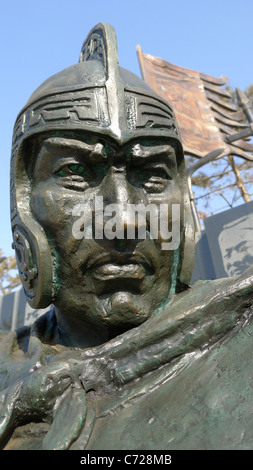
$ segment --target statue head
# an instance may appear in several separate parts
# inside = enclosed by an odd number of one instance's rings
[[[141,323],[170,300],[175,293],[189,284],[193,267],[194,245],[193,226],[186,183],[183,149],[175,116],[172,107],[152,90],[143,80],[118,65],[115,31],[109,24],[98,24],[89,34],[82,47],[79,63],[64,70],[45,81],[32,95],[18,116],[14,129],[11,168],[11,216],[14,244],[20,275],[28,302],[34,308],[44,308],[53,303],[57,311],[74,319],[84,318],[84,323],[100,327],[127,328]],[[162,225],[172,234],[172,206],[181,209],[175,212],[175,224],[179,224],[178,243],[164,249],[166,238],[161,229]],[[140,219],[128,209],[148,207],[156,210],[149,210]]]
[[[228,276],[233,276],[241,274],[248,268],[250,267],[253,262],[253,242],[252,238],[253,214],[249,214],[224,224],[221,232],[218,237],[219,244],[221,252],[224,269]]]

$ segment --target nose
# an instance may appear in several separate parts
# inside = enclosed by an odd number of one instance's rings
[[[147,227],[146,224],[146,220],[138,218],[135,209],[139,203],[146,204],[145,196],[140,188],[135,187],[129,183],[125,168],[111,167],[103,181],[99,191],[98,195],[103,197],[103,221],[104,235],[110,239],[116,238],[121,239],[135,239],[139,238],[143,239],[146,234]]]

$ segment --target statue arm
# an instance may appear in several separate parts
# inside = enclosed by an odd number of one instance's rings
[[[73,358],[74,352],[69,350],[68,353],[59,354],[52,358],[49,363],[43,364],[42,356],[38,361],[38,354],[34,354],[31,359],[20,363],[11,361],[2,367],[3,378],[0,396],[0,448],[4,448],[16,428],[28,422],[42,422],[50,424],[50,428],[44,439],[42,446],[46,449],[66,449],[77,438],[85,420],[86,412],[86,401],[85,392],[79,379],[83,366],[83,362]],[[32,338],[37,346],[38,338]],[[64,425],[67,420],[68,426]]]

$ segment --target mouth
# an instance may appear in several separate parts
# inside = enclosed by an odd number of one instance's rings
[[[239,275],[245,270],[245,266],[242,268],[241,266],[240,268],[238,267],[233,268],[230,270],[230,274],[228,275],[233,276]]]
[[[146,275],[146,271],[144,267],[140,264],[126,264],[122,265],[111,263],[108,263],[101,265],[94,269],[93,273],[93,277],[99,281],[107,281],[117,279],[117,280],[126,279],[133,279],[137,281],[142,281]]]
[[[153,264],[147,258],[143,253],[136,252],[134,253],[120,253],[115,251],[110,253],[102,253],[97,256],[89,258],[83,265],[82,268],[83,272],[87,272],[95,269],[102,266],[111,264],[119,267],[133,265],[141,265],[148,271],[154,271]]]
[[[100,255],[94,258],[90,258],[82,267],[83,275],[92,277],[96,281],[100,282],[107,281],[112,281],[115,283],[119,284],[123,281],[129,283],[129,282],[134,283],[139,286],[146,276],[150,276],[154,274],[155,270],[151,263],[142,253],[124,254],[116,252],[111,252],[113,253]]]

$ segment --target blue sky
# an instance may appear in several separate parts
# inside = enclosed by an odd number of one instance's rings
[[[140,44],[144,52],[164,59],[174,64],[201,71],[214,76],[225,75],[230,78],[230,85],[244,89],[253,82],[252,43],[253,45],[253,0],[214,0],[210,1],[196,0],[130,0],[123,2],[112,0],[98,0],[94,1],[80,0],[42,0],[0,0],[1,9],[0,30],[1,64],[0,83],[2,111],[1,116],[1,170],[0,174],[1,202],[1,233],[0,246],[6,255],[12,254],[9,214],[9,166],[13,125],[18,113],[34,90],[48,77],[77,62],[82,43],[91,28],[101,21],[109,23],[115,27],[117,35],[120,65],[141,76],[136,53],[136,45]]]

